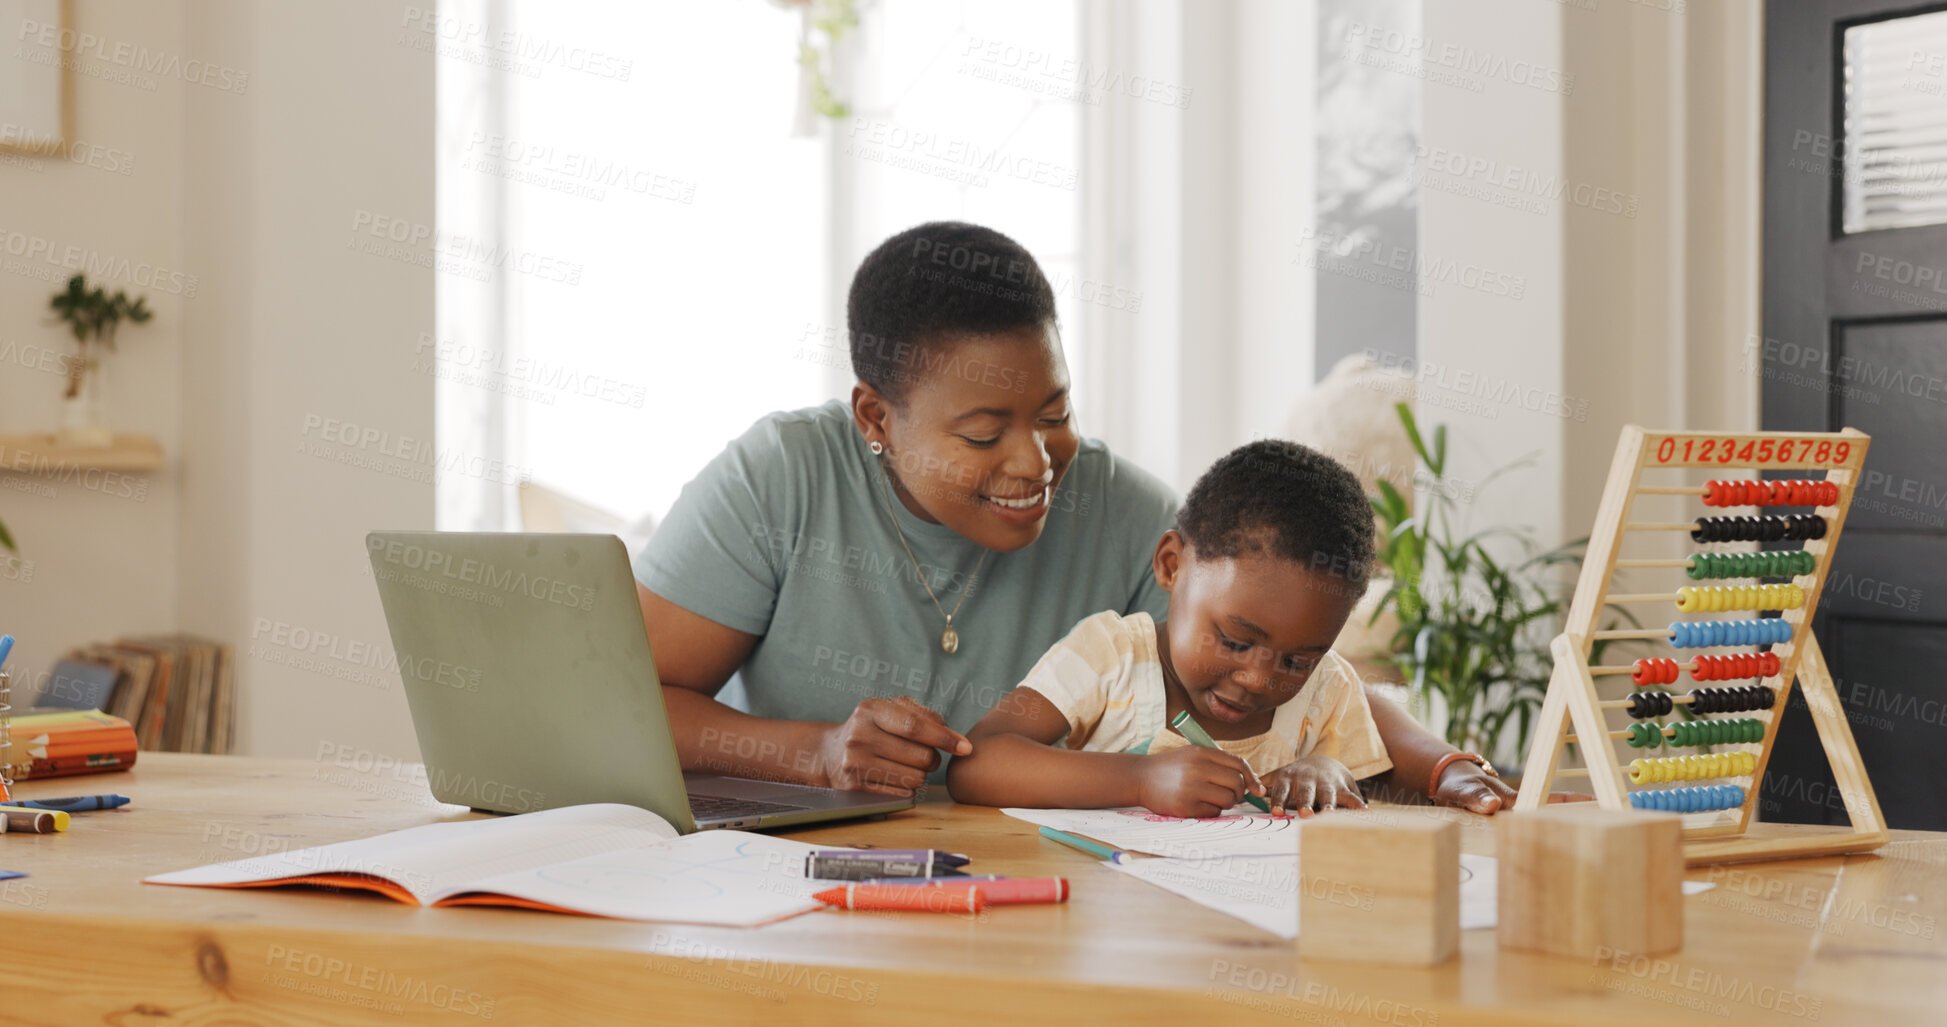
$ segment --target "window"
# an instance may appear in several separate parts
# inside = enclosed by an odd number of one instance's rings
[[[501,460],[506,474],[442,479],[436,521],[442,529],[503,530],[519,526],[509,481],[524,477],[628,518],[665,513],[689,478],[761,415],[843,395],[851,380],[844,331],[844,292],[857,261],[883,238],[923,220],[972,219],[1010,233],[1039,257],[1056,286],[1069,339],[1084,329],[1074,296],[1079,254],[1081,121],[1076,93],[1078,15],[1074,3],[949,4],[888,0],[865,7],[862,27],[838,48],[833,80],[854,111],[810,139],[791,136],[798,87],[799,16],[764,3],[582,5],[443,0],[440,16],[457,27],[440,49],[438,197],[441,237],[475,234],[508,256],[485,280],[459,273],[439,275],[437,415],[441,449]]]

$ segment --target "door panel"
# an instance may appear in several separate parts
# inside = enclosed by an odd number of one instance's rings
[[[1873,435],[1873,444],[1813,623],[1831,666],[1871,780],[1889,822],[1895,828],[1947,829],[1947,611],[1947,224],[1845,233],[1839,215],[1847,175],[1881,174],[1888,163],[1847,165],[1843,60],[1846,28],[1947,9],[1947,4],[1894,4],[1879,0],[1774,0],[1766,6],[1763,338],[1760,347],[1764,429],[1832,431],[1849,425]],[[1844,823],[1843,807],[1832,793],[1830,769],[1802,700],[1789,704],[1764,784],[1759,813],[1764,819],[1806,823]],[[1880,66],[1869,74],[1871,89],[1899,91],[1896,122],[1910,124],[1914,113],[1947,127],[1947,54],[1928,54],[1934,37],[1896,32],[1880,40]],[[1947,170],[1894,161],[1896,170],[1930,189]],[[1891,130],[1884,122],[1854,126],[1857,136],[1882,147]]]

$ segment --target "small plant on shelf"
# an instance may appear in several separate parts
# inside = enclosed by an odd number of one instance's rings
[[[110,294],[103,287],[88,288],[84,275],[77,274],[68,279],[65,290],[54,295],[49,304],[58,321],[66,325],[76,341],[76,353],[67,366],[60,439],[63,444],[81,446],[105,446],[112,443],[112,434],[101,424],[100,397],[101,352],[114,350],[119,327],[125,321],[136,324],[147,323],[153,315],[142,296],[131,300],[122,289]]]

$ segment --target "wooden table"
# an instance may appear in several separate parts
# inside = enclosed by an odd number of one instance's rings
[[[146,753],[131,773],[22,783],[15,793],[24,798],[116,791],[135,797],[126,810],[78,815],[64,835],[0,835],[1,866],[31,875],[0,883],[0,1021],[12,1024],[400,1023],[949,1023],[1040,1022],[1394,1024],[1939,1023],[1947,1004],[1947,834],[1899,832],[1881,855],[1698,869],[1690,876],[1718,886],[1686,900],[1686,948],[1659,961],[1597,963],[1499,951],[1492,931],[1464,931],[1459,959],[1428,970],[1296,959],[1292,943],[1110,870],[989,809],[932,802],[888,819],[798,832],[793,836],[826,844],[942,848],[971,853],[980,872],[1067,875],[1076,893],[1067,905],[999,908],[980,915],[817,913],[752,931],[638,923],[506,910],[412,908],[371,895],[290,889],[233,891],[140,885],[145,875],[476,815],[431,801],[418,768]],[[1428,809],[1463,823],[1466,851],[1492,853],[1488,820]]]

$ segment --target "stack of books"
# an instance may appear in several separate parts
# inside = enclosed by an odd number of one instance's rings
[[[230,646],[190,635],[129,637],[112,643],[84,646],[69,653],[65,659],[112,669],[117,679],[101,711],[132,724],[140,750],[225,754],[232,751],[235,727],[234,653]]]

